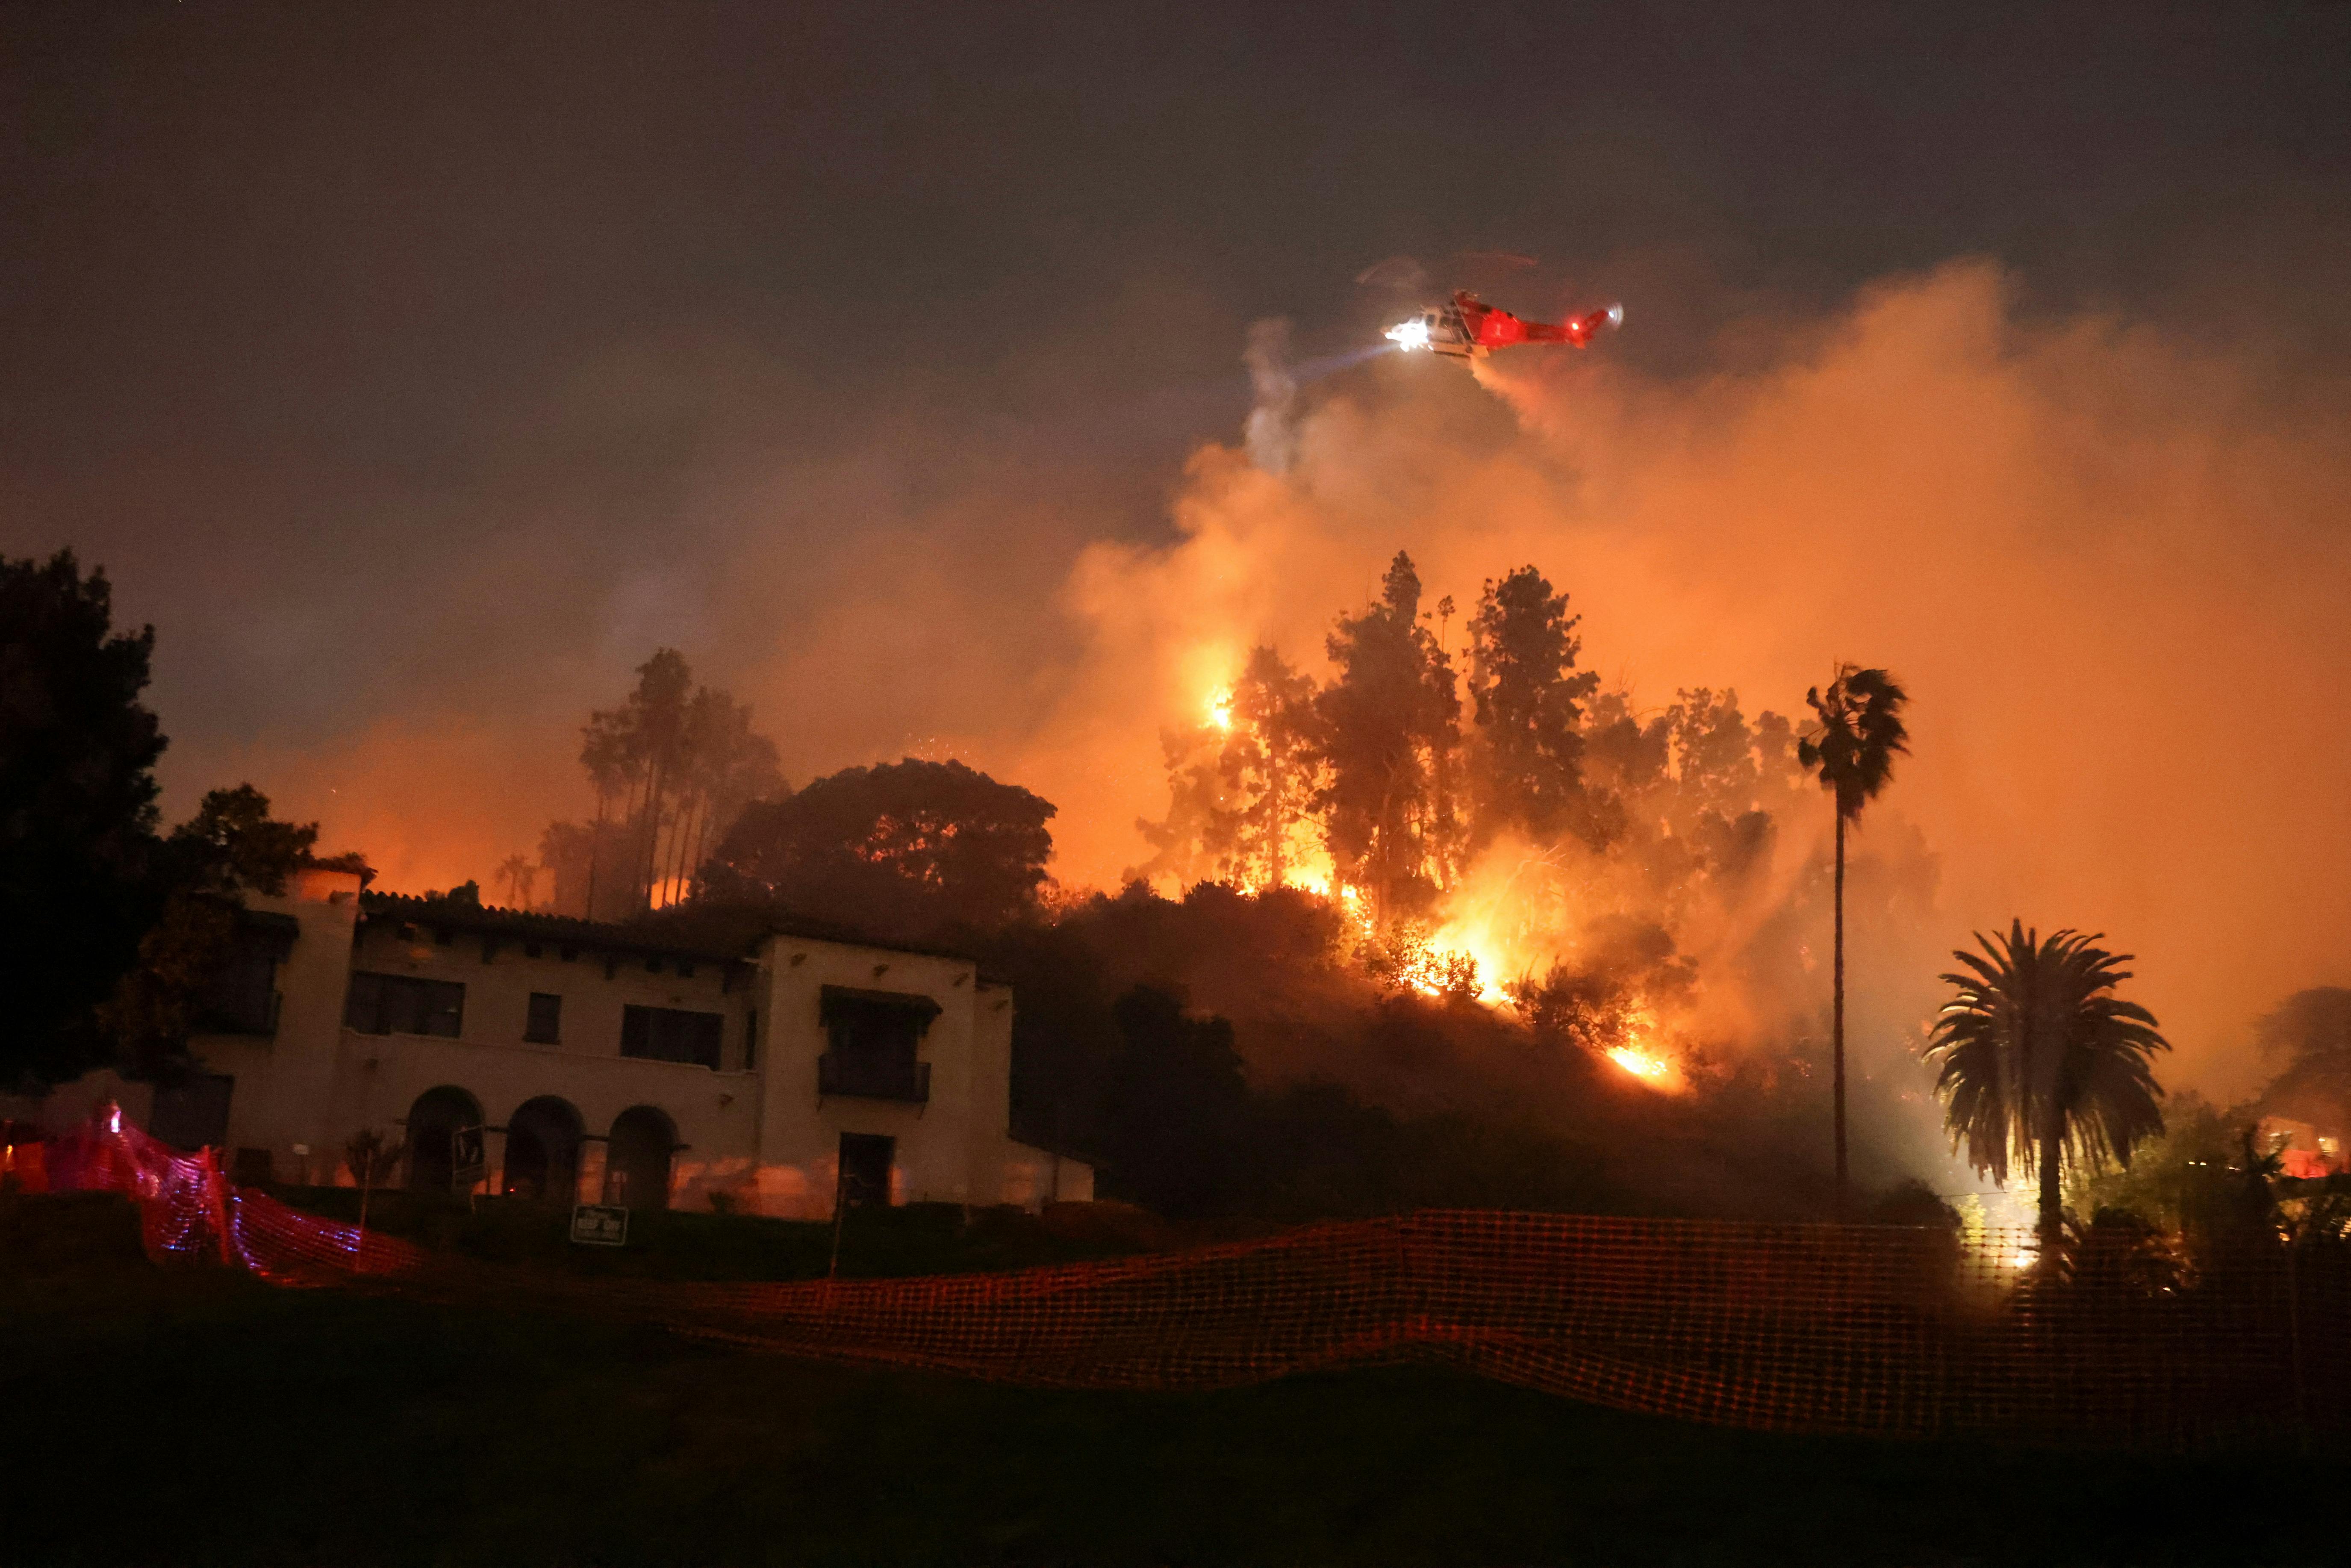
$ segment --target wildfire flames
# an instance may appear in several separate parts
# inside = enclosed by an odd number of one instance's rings
[[[1615,1048],[1606,1052],[1608,1059],[1627,1072],[1646,1081],[1662,1083],[1673,1075],[1673,1067],[1670,1061],[1631,1046]]]
[[[1299,842],[1278,870],[1280,883],[1332,900],[1343,917],[1355,964],[1384,984],[1424,996],[1536,1013],[1530,998],[1547,967],[1558,959],[1561,926],[1574,924],[1574,912],[1562,902],[1563,868],[1543,852],[1496,855],[1499,875],[1478,869],[1449,886],[1436,918],[1382,921],[1372,892],[1341,880],[1327,851]],[[1650,998],[1633,989],[1595,1006],[1588,999],[1579,1003],[1562,1033],[1651,1088],[1676,1092],[1687,1086],[1678,1060],[1654,1044],[1658,1023]],[[1200,698],[1201,731],[1220,747],[1254,737],[1258,710],[1239,711],[1239,683],[1213,686]],[[1261,894],[1275,879],[1228,868],[1217,878],[1247,894]]]

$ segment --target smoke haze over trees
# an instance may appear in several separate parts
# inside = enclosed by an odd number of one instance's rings
[[[557,821],[540,836],[540,864],[551,873],[553,911],[588,918],[616,919],[684,897],[702,869],[706,850],[721,841],[747,806],[785,789],[773,743],[751,729],[751,710],[723,691],[695,686],[688,662],[674,649],[662,648],[637,670],[638,683],[620,707],[591,714],[579,758],[595,797],[595,814],[589,822]],[[507,873],[519,889],[518,872]]]
[[[2248,672],[2281,712],[2351,709],[2346,400],[2351,20],[2340,6],[2194,7],[2157,22],[2098,6],[1740,13],[1709,28],[1614,29],[1604,71],[1562,77],[1596,26],[1574,7],[1521,14],[1520,47],[1463,46],[1451,12],[1409,6],[1334,47],[1322,18],[1256,7],[1186,7],[1145,35],[1093,13],[1013,30],[947,7],[885,33],[801,8],[521,5],[375,24],[360,9],[16,7],[1,25],[26,86],[5,312],[11,443],[0,551],[40,558],[70,542],[113,570],[121,620],[157,624],[166,816],[242,778],[411,891],[485,878],[555,820],[593,822],[575,730],[664,645],[755,710],[795,781],[881,760],[953,758],[1055,802],[1056,878],[1103,889],[1153,853],[1133,823],[1163,817],[1161,730],[1193,723],[1264,644],[1320,682],[1332,611],[1369,604],[1399,543],[1434,601],[1531,560],[1572,591],[1602,688],[1739,690],[1750,725],[1855,655],[1900,670],[1919,698],[1918,755],[1865,848],[1943,855],[1937,941],[1856,960],[1856,1040],[1912,1030],[1917,1001],[1867,978],[1931,967],[1954,933],[2033,911],[2130,936],[2186,1074],[2231,1100],[2265,1075],[2250,1031],[2278,996],[2341,982],[2351,914],[2351,732],[2314,722],[2241,744]],[[1387,357],[1318,375],[1320,361],[1377,340],[1388,296],[1351,280],[1400,253],[1433,288],[1459,281],[1527,312],[1623,298],[1628,319],[1604,351],[1478,371]],[[1457,256],[1499,245],[1539,260],[1489,283]],[[2230,790],[2183,758],[2231,757]]]

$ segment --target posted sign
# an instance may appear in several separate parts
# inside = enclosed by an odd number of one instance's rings
[[[620,1247],[626,1244],[629,1209],[622,1205],[575,1205],[572,1216],[570,1239],[576,1244]]]

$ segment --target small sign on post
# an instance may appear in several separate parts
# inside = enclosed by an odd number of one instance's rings
[[[574,1206],[569,1239],[575,1244],[618,1247],[626,1245],[629,1209],[622,1206],[581,1204]]]

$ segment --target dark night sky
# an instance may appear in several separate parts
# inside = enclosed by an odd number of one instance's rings
[[[550,745],[658,639],[682,642],[717,679],[754,663],[869,537],[915,550],[942,517],[994,518],[1017,493],[1034,559],[1003,568],[1006,596],[1044,591],[1085,538],[1156,537],[1185,454],[1234,433],[1248,403],[1238,351],[1249,320],[1292,317],[1306,351],[1344,346],[1380,323],[1354,275],[1382,256],[1416,255],[1444,281],[1478,281],[1470,250],[1523,252],[1542,265],[1490,290],[1530,308],[1622,297],[1635,311],[1620,351],[1661,378],[1703,374],[1723,323],[1773,305],[1822,309],[1871,278],[1980,254],[2014,268],[2025,309],[2118,308],[2186,334],[2239,338],[2278,375],[2341,375],[2351,266],[2351,8],[2340,5],[1069,6],[527,5],[106,5],[70,0],[1,11],[0,549],[22,555],[69,544],[110,570],[128,614],[155,621],[174,805],[249,758],[333,743],[403,712],[505,715]],[[807,565],[761,623],[718,592],[754,516],[763,545]],[[916,712],[873,728],[813,727],[881,752],[935,718]],[[1051,628],[1017,612],[1005,634],[1050,663]],[[861,758],[786,742],[795,774]]]

